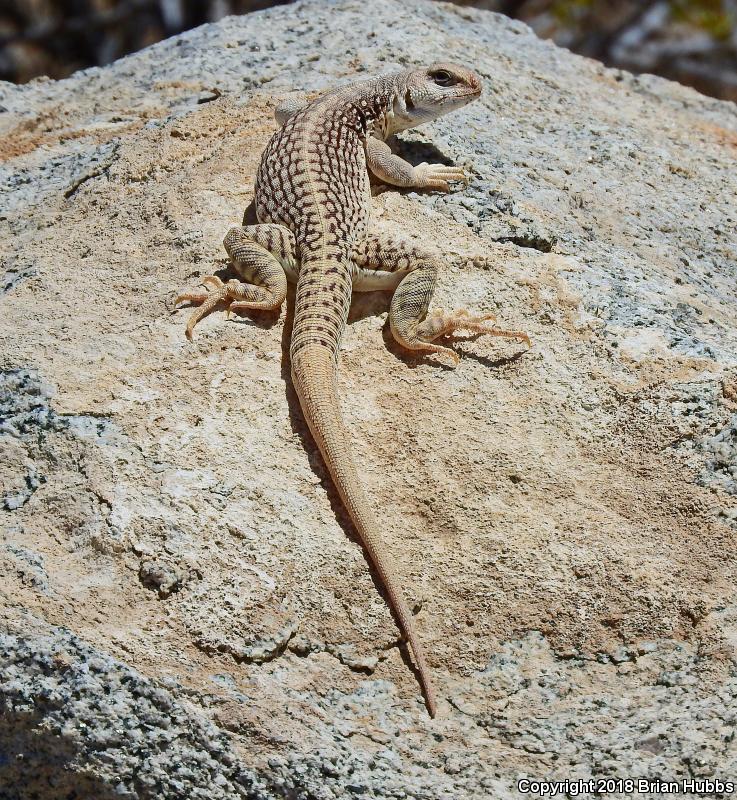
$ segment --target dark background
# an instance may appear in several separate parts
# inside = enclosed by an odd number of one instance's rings
[[[656,73],[693,86],[706,94],[737,101],[737,0],[671,0],[607,2],[600,0],[459,0],[459,3],[497,11],[526,21],[541,37],[550,38],[569,49],[631,71]],[[244,13],[277,4],[271,0],[0,0],[0,79],[23,83],[39,75],[61,78],[80,68],[103,64],[189,28],[232,14]]]

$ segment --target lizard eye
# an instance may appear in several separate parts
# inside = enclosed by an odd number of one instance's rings
[[[430,72],[430,76],[433,80],[435,84],[439,85],[444,87],[452,85],[454,82],[453,76],[449,72],[445,70],[438,70],[431,73]]]

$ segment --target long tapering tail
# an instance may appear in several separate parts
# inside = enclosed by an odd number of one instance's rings
[[[333,348],[314,342],[296,349],[292,356],[292,377],[303,412],[341,498],[357,529],[361,540],[387,592],[391,604],[413,653],[430,716],[434,717],[436,712],[435,696],[423,650],[419,640],[412,615],[407,605],[395,574],[383,550],[378,525],[358,477],[338,401],[336,362]]]

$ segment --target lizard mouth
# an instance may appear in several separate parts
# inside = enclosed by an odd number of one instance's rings
[[[456,96],[461,100],[469,102],[481,96],[481,86]]]

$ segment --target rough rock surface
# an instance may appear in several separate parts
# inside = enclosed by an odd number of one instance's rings
[[[735,542],[737,535],[737,204],[737,108],[660,79],[612,71],[536,39],[525,26],[482,11],[417,1],[341,2],[298,3],[200,28],[113,64],[65,79],[0,88],[0,223],[2,227],[0,585],[0,795],[4,798],[517,798],[517,778],[734,776],[737,769]],[[170,313],[174,294],[227,265],[220,240],[248,203],[259,155],[273,128],[271,108],[292,90],[317,91],[343,81],[442,56],[475,66],[487,85],[483,100],[402,138],[406,157],[467,164],[471,185],[447,196],[376,190],[376,226],[406,231],[448,259],[436,304],[497,312],[502,323],[531,333],[534,349],[482,338],[458,343],[464,357],[458,369],[401,354],[386,331],[386,295],[360,298],[343,349],[341,382],[357,458],[385,526],[385,541],[413,604],[441,697],[439,718],[428,720],[392,619],[315,453],[287,378],[288,315],[205,319],[192,345],[182,335],[188,312]]]

